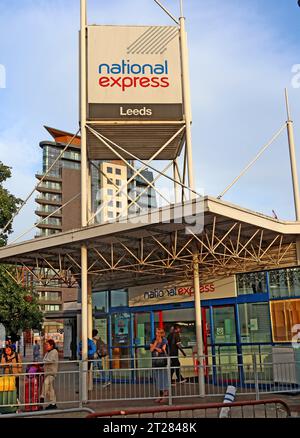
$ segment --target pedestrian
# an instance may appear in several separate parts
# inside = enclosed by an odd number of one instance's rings
[[[1,360],[1,371],[5,374],[14,375],[16,379],[17,398],[19,395],[19,377],[18,375],[22,373],[22,364],[21,355],[13,350],[12,346],[7,344],[2,355]]]
[[[40,353],[40,345],[39,345],[37,340],[35,340],[35,344],[33,346],[33,360],[34,362],[38,362],[39,361]]]
[[[156,403],[166,403],[169,394],[168,389],[168,381],[167,358],[167,348],[168,342],[165,336],[165,331],[160,328],[156,328],[156,336],[150,345],[150,350],[152,354],[153,378],[154,382],[159,392],[160,397],[155,400]]]
[[[104,382],[103,388],[111,384],[109,380],[109,375],[107,371],[107,363],[106,358],[108,354],[107,344],[102,340],[100,336],[98,336],[98,330],[94,329],[92,333],[94,343],[95,343],[96,347],[96,351],[95,355],[96,361],[94,367],[94,369],[98,368],[98,370],[102,371],[102,375]]]
[[[46,398],[49,400],[49,405],[44,409],[49,410],[57,408],[56,403],[56,395],[55,391],[54,386],[55,379],[58,371],[58,358],[59,360],[58,353],[55,343],[53,339],[49,339],[45,345],[46,349],[46,353],[43,359],[44,365],[44,381],[43,385],[40,399],[40,403],[44,403]]]
[[[175,324],[173,330],[171,329],[167,339],[168,341],[168,346],[169,354],[171,358],[171,382],[174,372],[176,373],[178,383],[183,383],[187,380],[183,378],[180,372],[180,362],[178,357],[179,351],[186,357],[186,354],[183,349],[180,336],[181,328],[179,324]]]

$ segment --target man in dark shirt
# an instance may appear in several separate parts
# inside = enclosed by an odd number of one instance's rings
[[[168,342],[169,351],[169,355],[171,358],[171,381],[173,376],[174,372],[176,373],[177,379],[180,383],[183,383],[187,380],[183,378],[180,372],[180,362],[178,356],[179,350],[181,351],[184,356],[186,356],[186,355],[182,347],[181,342],[180,334],[181,328],[178,324],[175,324],[173,330],[171,329],[170,333],[167,338]]]

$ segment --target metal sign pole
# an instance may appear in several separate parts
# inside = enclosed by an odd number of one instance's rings
[[[300,200],[299,183],[297,169],[295,146],[294,136],[293,121],[291,120],[289,104],[288,93],[287,89],[285,89],[285,94],[287,113],[287,128],[289,144],[290,161],[291,167],[292,178],[293,188],[294,199],[296,219],[298,221],[300,221]]]
[[[197,347],[197,356],[199,367],[198,371],[199,387],[200,396],[204,397],[205,395],[204,368],[203,367],[205,362],[203,354],[202,324],[201,305],[200,286],[199,271],[199,267],[198,252],[196,251],[193,255],[193,278],[194,282],[195,304],[196,339]]]
[[[188,178],[189,187],[193,190],[195,190],[194,174],[193,169],[192,144],[191,126],[192,122],[191,106],[190,87],[189,71],[188,52],[187,39],[185,25],[185,17],[183,16],[183,12],[182,1],[181,3],[181,16],[179,20],[180,26],[180,34],[181,56],[182,73],[183,91],[183,102],[184,114],[186,126],[186,150],[187,156]],[[194,199],[196,197],[194,192],[189,191],[189,195],[190,199]]]
[[[87,83],[86,48],[86,36],[87,14],[87,7],[86,0],[81,0],[81,20],[80,43],[80,113],[81,135],[81,223],[82,227],[87,227],[87,209],[88,205],[87,198],[87,156],[86,133],[87,96]],[[82,359],[83,363],[81,381],[82,389],[81,393],[83,402],[86,402],[88,398],[87,383],[87,370],[88,348],[87,344],[88,332],[88,268],[88,255],[86,246],[82,244],[81,251],[81,311],[82,325],[81,330],[82,352]]]

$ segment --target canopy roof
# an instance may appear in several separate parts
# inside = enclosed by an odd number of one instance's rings
[[[206,197],[200,199],[157,209],[143,215],[117,221],[61,233],[48,237],[35,239],[18,244],[10,245],[0,249],[0,263],[26,267],[44,284],[54,280],[66,283],[70,286],[80,282],[81,262],[81,246],[86,245],[88,249],[88,272],[94,288],[120,287],[161,282],[165,280],[186,278],[192,276],[192,267],[193,253],[198,252],[200,274],[202,281],[223,277],[236,273],[296,266],[300,264],[297,255],[298,240],[300,233],[300,223],[281,221],[211,197]]]

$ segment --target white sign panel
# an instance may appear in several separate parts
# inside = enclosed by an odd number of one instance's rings
[[[156,284],[145,286],[140,286],[129,288],[129,306],[142,306],[158,304],[176,303],[188,301],[194,301],[194,288],[191,284],[185,283],[175,283],[177,284],[171,283]],[[201,299],[207,300],[210,299],[219,299],[232,297],[236,297],[236,284],[234,275],[223,279],[213,280],[204,284],[200,284]]]
[[[119,118],[156,118],[163,117],[164,111],[155,105],[170,105],[170,117],[178,118],[182,112],[181,62],[180,57],[179,31],[176,26],[88,26],[88,101],[91,117],[106,118],[119,116]],[[118,108],[114,108],[116,104]]]

